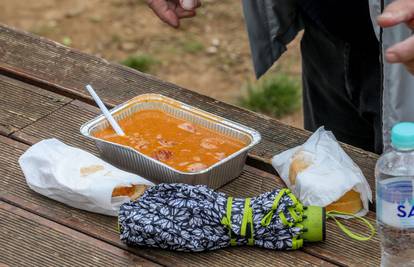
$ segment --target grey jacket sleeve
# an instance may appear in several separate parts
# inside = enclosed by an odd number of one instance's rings
[[[409,73],[405,68],[403,64],[392,64],[387,62],[384,57],[386,50],[393,45],[406,39],[413,35],[412,30],[408,28],[404,23],[390,28],[383,29],[382,36],[380,36],[381,32],[376,20],[377,16],[381,14],[381,0],[370,0],[370,9],[373,26],[379,40],[383,42],[381,43],[382,51],[382,64],[383,77],[382,100],[382,123],[384,151],[387,151],[391,146],[390,133],[393,126],[397,123],[403,121],[414,121],[414,89],[414,76]],[[392,2],[391,0],[384,0],[383,4],[386,6]]]
[[[258,78],[266,72],[281,55],[286,50],[286,46],[296,35],[298,31],[302,29],[302,24],[298,15],[295,0],[243,0],[243,8],[250,44],[252,56],[256,77]]]

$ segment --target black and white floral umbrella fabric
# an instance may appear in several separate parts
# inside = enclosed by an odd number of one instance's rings
[[[160,184],[150,188],[136,201],[123,204],[120,209],[119,216],[119,224],[121,240],[130,245],[154,247],[179,251],[197,251],[213,250],[233,245],[251,245],[278,250],[297,249],[303,245],[302,233],[306,230],[301,222],[307,217],[303,215],[304,208],[288,189],[276,189],[253,198],[233,198],[202,185],[170,184]]]

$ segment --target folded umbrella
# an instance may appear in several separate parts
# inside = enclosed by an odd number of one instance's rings
[[[278,189],[265,193],[253,198],[232,198],[201,185],[171,184],[159,184],[147,190],[138,200],[125,203],[120,207],[119,218],[120,238],[128,245],[155,247],[179,251],[191,251],[195,252],[209,250],[213,250],[234,245],[253,245],[270,249],[281,250],[297,249],[302,247],[304,241],[311,242],[323,240],[325,236],[325,208],[311,206],[305,208],[288,189]]]

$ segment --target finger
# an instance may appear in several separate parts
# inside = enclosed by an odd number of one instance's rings
[[[194,17],[196,14],[195,10],[186,10],[179,6],[177,6],[175,10],[176,15],[180,18],[187,18]]]
[[[195,16],[196,14],[196,12],[194,11],[185,11],[187,12],[183,12],[181,15],[181,12],[178,16],[180,19],[185,18],[191,18]]]
[[[400,23],[407,22],[414,19],[414,1],[410,0],[396,0],[390,4],[386,7],[381,15],[377,17],[378,24],[382,27],[388,27],[396,25]]]
[[[411,37],[401,42],[396,44],[388,49],[387,50],[385,55],[388,62],[392,63],[396,63],[398,62],[403,63],[408,62],[412,60],[414,60],[414,36]]]
[[[171,1],[167,1],[168,8],[174,13],[177,18],[177,28],[179,27],[180,23],[180,15],[185,15],[183,14],[179,14],[178,15],[177,10],[180,6],[179,5],[179,0],[173,0]],[[182,11],[182,8],[181,9]]]
[[[195,10],[186,10],[184,9],[178,4],[174,1],[169,1],[168,4],[169,9],[173,11],[179,19],[183,18],[187,18],[194,17],[196,14]]]
[[[396,25],[403,22],[408,22],[414,18],[414,1],[410,0],[396,0],[390,4],[385,8],[383,12],[377,19],[379,25],[383,27],[388,27]]]
[[[170,8],[169,5],[170,2],[166,2],[165,0],[147,0],[147,2],[150,7],[159,18],[163,21],[171,26],[176,27],[180,26],[179,25],[179,20],[173,9]]]

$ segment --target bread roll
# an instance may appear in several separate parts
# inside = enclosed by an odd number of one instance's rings
[[[329,211],[333,210],[342,212],[354,214],[359,212],[363,207],[363,204],[361,200],[360,193],[357,192],[353,190],[351,190],[346,193],[338,200],[334,202],[326,207],[326,210]]]
[[[354,214],[358,212],[363,208],[363,204],[361,198],[360,193],[353,190],[347,192],[339,199],[326,207],[327,212],[328,211],[332,210]],[[306,169],[313,164],[312,154],[308,152],[302,150],[299,151],[292,157],[292,161],[289,170],[289,180],[292,186],[296,184],[296,179],[298,174]]]
[[[129,186],[119,186],[114,188],[112,192],[112,197],[126,196],[130,198],[131,200],[135,200],[141,196],[149,186],[140,184],[141,185],[134,185],[136,184]]]
[[[292,158],[291,164],[289,170],[289,180],[292,186],[296,184],[296,179],[298,174],[308,168],[313,162],[311,153],[301,150],[294,154]]]

